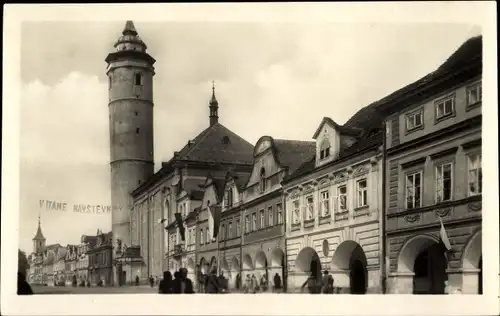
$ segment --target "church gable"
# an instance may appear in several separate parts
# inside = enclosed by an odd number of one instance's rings
[[[275,155],[273,148],[273,139],[268,136],[263,136],[257,143],[255,147],[254,160],[252,171],[250,177],[246,186],[246,189],[249,189],[261,182],[262,179],[266,179],[282,170],[281,167],[277,161]]]

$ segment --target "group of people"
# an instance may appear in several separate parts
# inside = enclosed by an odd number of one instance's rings
[[[191,294],[195,293],[194,290],[192,281],[188,278],[187,273],[188,275],[187,269],[181,268],[175,272],[173,277],[170,271],[165,271],[163,275],[163,279],[159,283],[159,294]]]
[[[313,273],[308,277],[301,287],[302,292],[306,286],[307,287],[309,294],[334,294],[334,281],[333,276],[329,274],[329,272],[325,270],[323,273],[323,277],[320,279]]]
[[[246,277],[245,282],[242,286],[243,293],[248,293],[267,292],[269,289],[269,282],[267,278],[267,274],[264,274],[260,279],[260,281],[257,281],[257,278],[254,273],[253,275],[247,274]],[[273,279],[274,283],[273,290],[276,292],[280,291],[282,287],[280,274],[276,273]]]

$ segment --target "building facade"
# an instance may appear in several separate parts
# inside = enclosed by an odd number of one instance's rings
[[[417,294],[482,293],[482,236],[481,232],[482,208],[481,130],[482,122],[481,106],[482,94],[481,80],[482,72],[482,37],[476,37],[467,41],[442,65],[434,72],[412,85],[414,90],[408,89],[392,101],[393,113],[387,118],[387,227],[388,241],[387,248],[390,265],[388,286],[391,293]],[[452,246],[449,250],[443,242],[442,226]]]
[[[94,286],[101,284],[105,286],[113,285],[113,250],[112,246],[113,238],[112,232],[104,233],[99,229],[95,237],[96,241],[95,246],[89,248],[88,253],[89,267],[88,274],[91,285]]]
[[[313,137],[315,141],[315,156],[284,181],[286,213],[286,236],[287,240],[288,280],[290,284],[290,291],[298,291],[309,275],[320,281],[323,269],[333,276],[337,292],[357,294],[380,293],[381,246],[382,194],[382,156],[381,152],[382,136],[379,121],[372,116],[369,124],[358,118],[367,114],[362,110],[343,126],[339,125],[329,118],[324,118]]]
[[[227,273],[230,287],[235,287],[245,282],[247,278],[256,278],[259,283],[266,285],[268,290],[272,289],[276,273],[283,284],[285,280],[285,248],[284,211],[281,182],[289,173],[293,173],[302,163],[314,155],[314,142],[274,139],[269,136],[262,136],[256,144],[253,154],[253,166],[249,173],[239,173],[231,172],[226,175],[226,181],[224,185],[224,198],[222,202],[222,212],[219,238],[220,254],[219,260],[222,270]]]

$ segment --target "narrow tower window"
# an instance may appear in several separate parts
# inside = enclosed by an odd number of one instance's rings
[[[112,81],[112,79],[110,75],[108,78],[108,84],[109,82],[108,89],[111,89]]]
[[[141,86],[142,84],[142,75],[140,73],[136,73],[135,76],[135,85]]]
[[[139,134],[140,128],[136,128],[136,134]]]

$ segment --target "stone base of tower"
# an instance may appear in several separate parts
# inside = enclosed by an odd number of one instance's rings
[[[140,255],[140,246],[132,246],[127,248],[121,253],[115,254],[116,256],[113,267],[113,274],[114,286],[136,285],[136,278],[139,277],[139,284],[147,284],[147,278],[144,278],[144,272],[145,266],[144,261]]]

